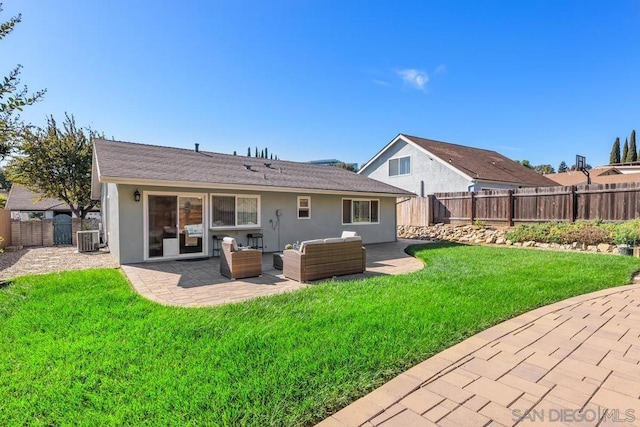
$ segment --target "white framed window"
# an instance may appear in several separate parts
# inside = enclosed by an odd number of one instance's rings
[[[311,196],[297,196],[297,203],[298,219],[307,219],[311,218]]]
[[[241,195],[219,194],[211,194],[211,228],[253,228],[260,227],[260,196],[256,195]]]
[[[379,223],[379,200],[375,199],[342,199],[342,224],[370,224]]]
[[[405,157],[395,158],[389,160],[389,176],[409,175],[411,172],[411,159],[409,155]]]

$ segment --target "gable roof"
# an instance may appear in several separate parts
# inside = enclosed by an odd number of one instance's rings
[[[242,189],[269,191],[306,191],[318,193],[365,194],[374,194],[392,196],[401,196],[414,195],[409,192],[337,167],[315,165],[307,163],[265,159],[175,148],[100,139],[93,140],[94,149],[92,187],[94,198],[99,192],[99,184],[104,182],[209,188]]]
[[[40,200],[40,194],[34,192],[21,185],[13,184],[8,197],[5,207],[6,210],[15,211],[45,211],[49,210],[60,211],[70,211],[69,206],[61,200],[54,198],[47,198]]]
[[[488,181],[528,186],[552,186],[557,184],[542,175],[494,151],[437,141],[403,134],[400,134],[379,152],[361,168],[360,172],[364,171],[376,159],[395,143],[400,140],[413,145],[430,155],[434,156],[441,162],[456,170],[472,181]]]
[[[622,173],[610,173],[611,169],[602,171],[597,168],[590,171],[591,182],[594,184],[611,184],[633,182],[640,182],[640,173],[620,174]],[[544,175],[552,180],[558,185],[568,186],[571,185],[587,184],[587,179],[586,175],[579,171],[566,171],[568,172],[550,174]]]

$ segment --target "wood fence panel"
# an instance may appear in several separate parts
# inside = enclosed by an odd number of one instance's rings
[[[557,221],[573,221],[571,197],[571,187],[558,186],[556,187],[521,188],[514,191],[513,196],[514,200],[513,217],[513,222],[534,222]]]
[[[11,245],[11,220],[10,211],[2,209],[0,209],[0,237],[2,238],[0,242],[0,248],[4,249],[6,247]]]
[[[429,197],[421,198],[423,197],[415,197],[417,198],[405,199],[398,199],[396,207],[397,213],[397,225],[427,226],[432,222],[431,211],[431,205],[429,202]]]
[[[432,223],[469,223],[475,219],[489,223],[505,223],[510,225],[514,223],[587,220],[623,221],[640,218],[640,183],[621,183],[619,184],[597,184],[573,186],[564,186],[482,191],[477,193],[463,192],[438,193],[432,196],[431,203],[425,198],[416,198],[404,206],[398,205],[398,225],[427,225],[430,213]]]
[[[580,185],[576,187],[577,211],[577,219],[590,220],[599,219],[607,221],[622,221],[631,219],[640,218],[640,183],[622,183],[618,184],[602,184]]]
[[[451,192],[447,193],[438,193],[434,195],[433,208],[433,221],[436,223],[466,222],[470,221],[470,213],[472,201],[471,200],[471,192]]]
[[[475,206],[474,219],[477,220],[489,223],[508,223],[510,220],[510,209],[509,204],[511,200],[509,196],[511,190],[484,190],[475,194]]]

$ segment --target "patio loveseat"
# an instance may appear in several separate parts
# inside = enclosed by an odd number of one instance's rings
[[[353,236],[342,238],[332,238],[304,241],[300,245],[298,250],[290,249],[284,251],[283,272],[285,277],[301,282],[306,282],[335,276],[362,273],[366,270],[366,251],[362,244],[361,236]]]

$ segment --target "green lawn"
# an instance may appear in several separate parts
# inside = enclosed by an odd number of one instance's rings
[[[471,246],[431,245],[411,248],[427,267],[413,274],[348,282],[329,282],[288,294],[219,307],[195,309],[164,307],[140,298],[117,270],[100,270],[22,277],[0,288],[0,425],[287,425],[309,425],[340,408],[427,357],[479,331],[524,311],[578,294],[628,283],[633,272],[640,269],[640,260],[629,257]]]

